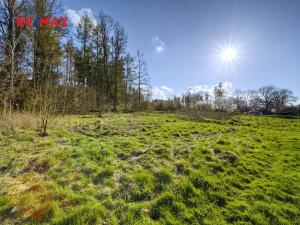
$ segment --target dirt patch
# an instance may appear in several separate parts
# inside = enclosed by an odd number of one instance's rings
[[[131,150],[131,155],[135,157],[138,157],[147,153],[148,151],[149,150],[137,149],[132,151]]]
[[[128,157],[128,162],[137,162],[142,159],[143,156],[148,153],[148,150],[141,149],[137,149],[132,151],[131,151],[129,159]]]
[[[28,173],[32,173],[32,172],[41,174],[49,170],[50,166],[48,162],[45,162],[47,161],[41,163],[36,160],[38,159],[33,159],[29,161],[26,167],[19,172],[21,174]]]
[[[218,149],[213,149],[212,152],[213,156],[214,155],[220,160],[224,162],[234,163],[238,161],[239,156],[232,152],[228,151],[222,151]]]

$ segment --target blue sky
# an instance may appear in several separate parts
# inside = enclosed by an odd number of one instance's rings
[[[291,89],[296,96],[300,97],[300,0],[294,0],[162,0],[100,0],[96,1],[88,0],[63,0],[62,2],[70,18],[75,24],[79,15],[86,14],[96,16],[101,11],[111,16],[123,25],[128,35],[127,50],[133,54],[139,49],[144,52],[153,89],[155,95],[163,97],[178,95],[189,89],[195,90],[210,89],[219,82],[225,82],[228,89],[251,89],[270,84],[277,86]],[[230,45],[235,49],[239,48],[237,53],[238,59],[229,65],[221,65],[220,58],[215,56],[221,52],[218,46]]]

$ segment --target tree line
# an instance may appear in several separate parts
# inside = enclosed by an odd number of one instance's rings
[[[297,99],[291,90],[284,88],[280,88],[270,85],[264,86],[256,90],[236,90],[232,93],[228,93],[223,84],[219,82],[219,85],[215,86],[212,92],[202,91],[194,92],[188,91],[180,97],[176,97],[165,100],[154,100],[152,103],[152,107],[157,110],[168,111],[204,111],[227,112],[252,113],[255,114],[285,114],[300,115],[300,105],[296,106],[294,104]]]
[[[86,15],[82,16],[74,34],[71,29],[53,28],[49,26],[24,28],[16,26],[16,18],[20,16],[43,17],[50,17],[62,15],[62,8],[60,2],[56,0],[0,0],[0,80],[0,107],[4,113],[11,113],[15,110],[22,110],[40,113],[45,116],[45,122],[49,114],[54,113],[68,114],[73,113],[86,113],[92,111],[101,112],[111,110],[116,111],[121,108],[127,110],[141,110],[145,108],[150,96],[149,82],[144,55],[141,51],[137,50],[136,55],[131,55],[126,51],[127,35],[120,23],[101,11],[95,19]]]

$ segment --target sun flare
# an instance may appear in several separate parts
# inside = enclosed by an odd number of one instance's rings
[[[237,44],[239,43],[229,42],[224,42],[223,44],[217,43],[216,55],[215,55],[217,60],[219,63],[219,67],[225,66],[229,66],[230,67],[235,68],[236,64],[240,61],[242,57],[241,56],[242,45]]]
[[[228,63],[232,63],[236,60],[238,55],[237,56],[237,52],[236,49],[229,47],[224,49],[223,49],[221,53],[221,57],[223,61]]]

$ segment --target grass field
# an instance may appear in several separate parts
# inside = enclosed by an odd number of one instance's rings
[[[221,224],[300,224],[300,120],[260,116],[235,116],[227,120],[216,121],[208,119],[196,122],[175,114],[143,113],[139,114],[106,114],[101,118],[94,116],[70,116],[60,119],[50,128],[48,137],[40,137],[34,129],[17,129],[13,131],[1,130],[0,137],[0,224],[54,224],[58,225],[101,224]]]

